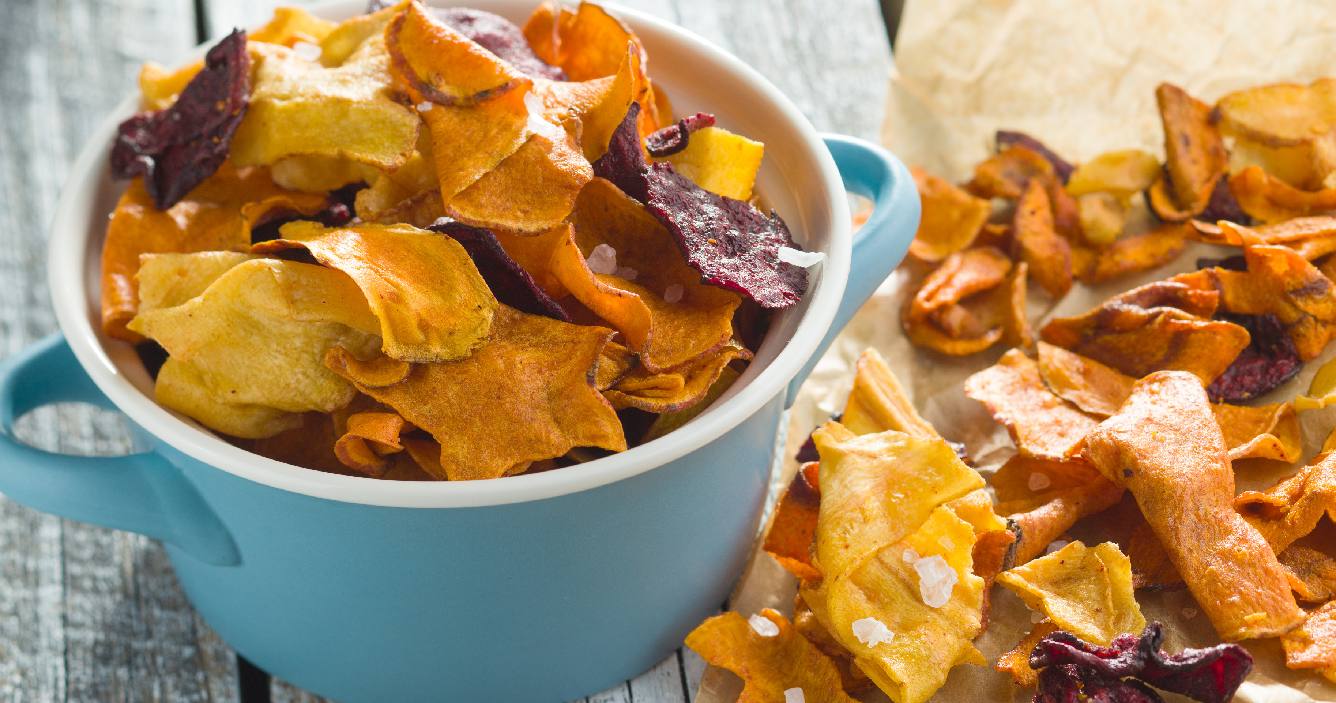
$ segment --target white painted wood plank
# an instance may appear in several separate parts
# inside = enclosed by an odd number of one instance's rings
[[[587,703],[630,703],[632,699],[629,683],[622,683],[603,692],[590,696],[585,699]]]
[[[634,702],[673,703],[686,703],[687,697],[681,665],[676,652],[644,674],[630,681],[631,697]]]

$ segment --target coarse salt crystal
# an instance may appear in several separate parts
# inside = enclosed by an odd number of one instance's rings
[[[1040,491],[1051,486],[1051,479],[1047,474],[1040,472],[1034,472],[1029,475],[1027,482],[1028,488],[1032,491]]]
[[[304,60],[313,62],[319,60],[322,55],[322,50],[320,46],[309,42],[297,42],[292,47],[293,53],[298,57]]]
[[[787,689],[784,692],[785,703],[805,703],[805,697],[802,689],[797,687],[793,688]]]
[[[866,617],[853,622],[851,628],[854,635],[864,646],[873,647],[879,644],[891,642],[895,636],[882,621],[874,617]]]
[[[679,284],[672,284],[667,286],[663,295],[664,301],[668,303],[676,303],[681,301],[684,295],[684,288]]]
[[[614,274],[617,270],[617,253],[613,247],[605,243],[601,243],[594,247],[586,261],[589,268],[594,274]]]
[[[1055,540],[1046,547],[1045,554],[1051,554],[1060,550],[1068,545],[1070,542],[1066,540]]]
[[[801,267],[809,268],[823,261],[826,255],[821,252],[809,252],[800,250],[785,246],[781,246],[778,251],[778,259],[782,262]]]
[[[923,602],[930,607],[939,608],[945,605],[949,600],[954,586],[958,580],[958,576],[955,570],[939,555],[934,555],[916,560],[913,564],[915,570],[918,574],[920,595]]]
[[[433,109],[434,105],[431,101],[423,100],[415,105],[415,109],[420,113],[424,113],[428,112]]]
[[[913,547],[907,547],[903,553],[902,558],[904,562],[911,563],[919,559],[919,555]]]
[[[748,620],[750,627],[759,635],[763,637],[774,637],[778,635],[780,631],[778,626],[774,622],[760,614],[752,614]]]
[[[629,281],[634,281],[638,276],[638,272],[635,268],[619,266],[614,274]]]

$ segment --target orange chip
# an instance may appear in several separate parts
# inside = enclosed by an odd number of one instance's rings
[[[1228,158],[1222,139],[1211,119],[1211,108],[1172,84],[1162,83],[1156,88],[1156,98],[1163,128],[1166,158],[1165,172],[1172,190],[1173,200],[1179,209],[1190,217],[1204,210],[1209,202],[1213,190],[1227,168]]]
[[[406,430],[406,424],[401,416],[392,412],[359,412],[349,416],[346,421],[346,432],[334,443],[334,452],[339,461],[349,468],[361,474],[379,478],[391,462],[385,456],[404,451],[399,437]]]
[[[616,409],[632,407],[649,412],[660,413],[680,411],[694,406],[705,398],[728,364],[737,359],[751,359],[751,353],[736,343],[730,343],[698,360],[673,370],[658,372],[648,372],[643,365],[631,370],[603,394]]]
[[[1038,367],[1040,374],[1048,388],[1060,397],[1072,403],[1082,410],[1098,417],[1106,417],[1115,413],[1131,392],[1135,379],[1101,363],[1056,346],[1041,341],[1038,346]]]
[[[1291,245],[1304,240],[1336,236],[1336,217],[1328,216],[1297,217],[1274,224],[1246,227],[1235,223],[1223,222],[1216,224],[1195,220],[1191,222],[1192,227],[1187,233],[1206,243],[1241,247],[1252,244]]]
[[[1291,586],[1300,602],[1311,603],[1324,603],[1336,597],[1336,558],[1316,549],[1301,545],[1294,545],[1281,552],[1278,556],[1279,561],[1288,571],[1291,578]]]
[[[1012,228],[1016,248],[1020,257],[1029,266],[1032,277],[1053,297],[1058,299],[1070,289],[1072,281],[1072,269],[1071,250],[1068,240],[1058,234],[1054,227],[1054,220],[1049,198],[1042,183],[1037,180],[1031,180],[1025,189],[1016,207]]]
[[[766,531],[762,548],[782,566],[800,580],[820,579],[821,574],[813,562],[813,552],[820,500],[818,476],[819,462],[808,462],[802,466],[778,500]]]
[[[696,652],[708,663],[732,671],[745,683],[738,703],[766,703],[787,700],[786,691],[798,689],[807,703],[857,703],[843,691],[840,673],[834,662],[794,629],[790,622],[775,610],[765,609],[753,617],[753,624],[736,612],[728,612],[708,619],[687,636],[685,644]]]
[[[1229,187],[1242,210],[1256,220],[1265,223],[1278,223],[1294,218],[1336,213],[1336,188],[1325,188],[1315,191],[1300,190],[1256,166],[1250,166],[1230,176]]]
[[[1095,427],[1097,422],[1053,393],[1045,386],[1036,363],[1019,350],[1013,349],[1002,356],[998,363],[969,377],[964,384],[965,394],[987,406],[995,419],[1006,426],[1020,452],[1030,457],[1060,461],[1074,457],[1081,449],[1085,435]]]
[[[1015,278],[1004,289],[1002,298],[993,299],[979,294],[1002,285],[1013,267],[1011,261],[1001,252],[989,246],[955,253],[947,257],[925,280],[914,296],[906,301],[900,323],[913,344],[951,355],[965,355],[986,349],[1006,335],[1020,338],[1024,333],[1023,312],[1018,320],[1013,312],[1016,299]],[[976,314],[975,310],[961,304],[967,300],[987,316]]]
[[[625,451],[626,442],[616,413],[591,384],[592,372],[612,332],[603,328],[575,325],[519,312],[502,305],[496,312],[489,341],[466,358],[448,362],[416,364],[405,381],[389,386],[371,387],[361,382],[347,361],[349,354],[335,348],[326,358],[326,364],[366,393],[394,409],[409,422],[433,435],[441,444],[440,463],[449,480],[496,478],[535,461],[558,457],[577,447],[597,447],[613,451]]]
[[[633,369],[637,367],[639,362],[636,354],[623,345],[616,342],[609,342],[602,350],[595,372],[595,387],[601,391],[605,391],[613,387]]]
[[[1293,669],[1317,669],[1328,678],[1336,682],[1336,601],[1331,601],[1311,613],[1300,627],[1281,637],[1281,643],[1285,651],[1287,667]]]
[[[135,278],[142,254],[170,252],[245,251],[249,250],[251,228],[276,215],[292,212],[311,215],[326,205],[326,197],[288,191],[275,186],[266,168],[236,169],[227,161],[218,170],[167,211],[157,210],[139,178],[132,181],[112,213],[102,251],[102,322],[104,331],[110,336],[135,342],[143,339],[124,327],[138,310],[138,288]]]
[[[1015,685],[1023,687],[1037,686],[1038,672],[1029,666],[1029,657],[1042,639],[1060,628],[1050,620],[1044,619],[1035,625],[1017,644],[1014,648],[1000,656],[994,667],[996,671],[1010,674]]]
[[[1125,490],[1099,476],[1086,484],[1053,494],[1045,503],[1024,512],[1009,515],[1009,519],[1015,526],[1019,534],[1014,556],[1014,563],[1023,564],[1043,553],[1047,546],[1067,532],[1080,519],[1103,511],[1117,504]]]
[[[482,227],[498,227],[515,231],[540,232],[556,225],[569,214],[581,189],[593,176],[592,168],[564,131],[554,126],[549,134],[535,133],[516,151],[487,173],[445,203],[446,212],[460,221]]]
[[[434,17],[418,2],[408,4],[390,19],[385,31],[385,40],[395,74],[422,97],[442,106],[472,105],[512,90],[526,88],[530,80],[509,64]]]
[[[932,175],[915,166],[911,170],[916,183],[921,201],[922,216],[917,232],[909,250],[911,255],[923,261],[934,262],[939,261],[954,253],[969,248],[992,211],[989,201],[974,196],[944,179]]]
[[[1336,333],[1336,285],[1295,250],[1283,246],[1252,245],[1244,248],[1248,271],[1209,269],[1191,275],[1197,278],[1211,281],[1219,291],[1220,308],[1227,312],[1251,315],[1273,314],[1278,318],[1295,344],[1297,353],[1302,360],[1307,361],[1317,357]]]
[[[1336,453],[1324,453],[1293,475],[1276,483],[1265,491],[1244,491],[1234,499],[1234,506],[1267,540],[1277,554],[1283,551],[1297,540],[1313,531],[1325,514],[1329,520],[1336,521]]]
[[[1229,464],[1224,440],[1199,379],[1185,372],[1169,371],[1154,373],[1138,381],[1125,405],[1087,437],[1087,456],[1109,481],[1127,487],[1196,599],[1224,640],[1272,636],[1288,631],[1302,620],[1283,569],[1263,536],[1234,510],[1234,476]]]
[[[1052,164],[1040,154],[1023,146],[1016,145],[1006,149],[977,164],[969,187],[970,191],[983,198],[1000,198],[1018,200],[1031,180],[1054,180],[1054,170]]]
[[[917,319],[925,318],[952,304],[958,303],[972,295],[992,288],[1000,284],[1011,268],[1011,261],[999,250],[989,247],[961,251],[950,256],[928,276],[913,297],[910,309],[911,317]]]
[[[1100,477],[1098,471],[1082,458],[1077,458],[1061,461],[1032,458],[1019,453],[1007,460],[989,479],[989,484],[993,489],[997,499],[997,510],[1003,514],[1016,514],[1030,511],[1042,506],[1062,494],[1086,487]]]
[[[299,467],[344,475],[364,476],[344,465],[334,451],[334,446],[342,433],[352,408],[377,407],[366,396],[360,396],[345,409],[331,414],[319,413],[304,413],[301,426],[271,437],[243,442],[242,446],[252,452]],[[386,457],[386,465],[378,477],[383,480],[403,480],[422,481],[437,480],[421,468],[412,457],[398,453]],[[406,446],[411,442],[424,440],[403,439]]]
[[[1256,458],[1288,462],[1295,462],[1302,454],[1302,437],[1297,415],[1291,402],[1256,406],[1242,406],[1226,404],[1213,404],[1212,409],[1218,423],[1222,430],[1231,461]]]
[[[1094,285],[1162,266],[1175,259],[1186,247],[1189,228],[1181,224],[1165,224],[1153,230],[1114,241],[1109,247],[1092,252],[1090,265],[1077,268],[1077,278],[1087,284]]]
[[[255,245],[255,252],[266,253],[304,247],[318,260],[351,276],[363,293],[379,321],[385,354],[395,359],[413,362],[447,361],[467,356],[486,339],[498,303],[462,245],[451,238],[405,225],[357,225],[327,229],[314,221],[298,221],[282,226],[279,239]]]

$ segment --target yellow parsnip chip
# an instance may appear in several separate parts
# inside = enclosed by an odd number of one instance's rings
[[[139,309],[141,313],[180,305],[201,294],[218,278],[234,267],[256,257],[244,253],[228,251],[207,251],[209,252],[150,254],[142,255],[140,268],[136,276],[139,289]]]
[[[707,619],[687,636],[685,644],[696,652],[708,663],[731,671],[743,679],[744,687],[737,703],[769,703],[786,700],[786,691],[798,689],[807,703],[855,703],[842,689],[840,673],[834,662],[796,630],[784,616],[772,609],[765,609],[748,620],[736,612],[729,612]]]
[[[1091,642],[1106,645],[1119,634],[1140,632],[1146,624],[1134,595],[1130,560],[1111,542],[1088,548],[1078,540],[1054,552],[999,574],[996,580],[1014,592],[1032,609],[1042,613],[1061,628]]]
[[[840,420],[843,425],[855,434],[868,434],[893,430],[924,439],[941,438],[935,428],[918,413],[899,380],[891,370],[884,357],[875,349],[867,348],[856,361],[854,382]]]
[[[404,225],[358,225],[329,229],[309,220],[286,224],[280,231],[282,239],[256,244],[255,251],[265,253],[304,247],[320,262],[344,272],[354,280],[380,323],[384,353],[392,358],[413,362],[447,361],[466,356],[483,343],[491,326],[498,304],[464,248],[450,237]]]
[[[1126,199],[1148,188],[1160,174],[1160,163],[1154,155],[1140,149],[1129,149],[1105,152],[1079,165],[1069,177],[1066,188],[1071,195],[1078,197],[1094,193],[1108,193]]]
[[[685,149],[665,158],[676,171],[704,189],[722,196],[744,201],[751,200],[754,185],[764,154],[764,144],[718,127],[712,126],[692,132]]]

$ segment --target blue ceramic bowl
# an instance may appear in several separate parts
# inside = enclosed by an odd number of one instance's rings
[[[623,453],[559,471],[476,482],[400,483],[326,474],[248,454],[152,402],[152,382],[129,346],[102,336],[97,321],[98,264],[106,217],[123,185],[108,180],[107,156],[116,124],[135,109],[130,97],[101,125],[75,165],[51,232],[49,280],[61,331],[0,367],[0,490],[15,500],[65,517],[149,535],[163,542],[191,603],[231,646],[267,671],[320,694],[342,700],[559,701],[596,691],[646,670],[674,649],[693,626],[721,606],[751,547],[763,505],[781,416],[795,390],[840,328],[902,258],[918,224],[919,200],[905,167],[877,146],[850,138],[818,135],[793,105],[756,72],[698,37],[649,16],[613,7],[646,44],[653,74],[681,111],[711,110],[727,127],[767,143],[759,187],[806,247],[827,253],[802,304],[777,316],[749,369],[729,393],[683,429]],[[41,405],[66,401],[90,402],[124,412],[148,450],[114,458],[65,456],[34,449],[13,439],[14,419]],[[844,188],[873,198],[876,211],[854,238]],[[534,1],[473,0],[470,4],[522,21]],[[359,12],[364,0],[318,5],[315,12],[337,20]]]

